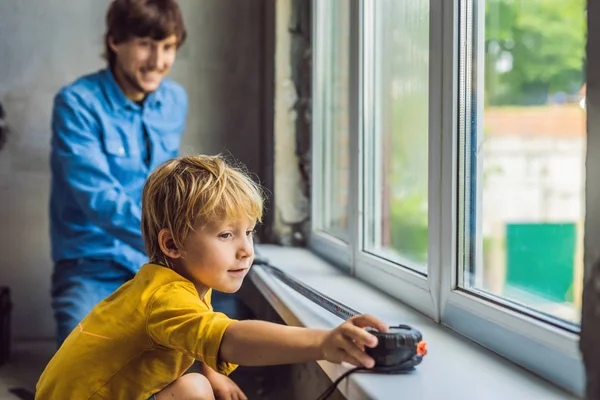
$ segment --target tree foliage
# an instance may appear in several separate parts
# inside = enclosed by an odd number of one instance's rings
[[[576,96],[584,82],[584,72],[586,27],[585,0],[486,0],[485,5],[485,13],[486,85],[485,89],[486,105],[533,105],[544,104],[549,100],[567,99],[569,95]]]

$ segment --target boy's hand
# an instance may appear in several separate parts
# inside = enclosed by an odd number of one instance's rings
[[[331,362],[338,363],[345,362],[357,366],[363,366],[369,368],[374,366],[374,360],[364,352],[365,346],[372,347],[377,347],[377,338],[363,329],[365,327],[372,327],[382,332],[387,332],[389,328],[380,320],[370,315],[360,315],[351,318],[341,325],[327,334],[324,339],[321,345],[321,350],[325,359]]]
[[[248,400],[248,399],[241,389],[228,377],[217,372],[205,365],[202,372],[210,383],[212,387],[216,400]]]

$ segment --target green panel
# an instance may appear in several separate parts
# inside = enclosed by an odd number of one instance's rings
[[[576,241],[576,227],[574,223],[557,224],[551,223],[534,223],[532,224],[507,224],[506,231],[507,239],[506,243],[507,251],[507,285],[512,286],[557,302],[571,302],[573,294],[570,289],[573,279],[574,260]]]

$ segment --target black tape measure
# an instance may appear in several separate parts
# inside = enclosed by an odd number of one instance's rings
[[[373,348],[366,348],[365,352],[375,360],[374,372],[389,373],[401,373],[413,370],[415,366],[421,363],[423,357],[426,353],[425,343],[419,331],[407,325],[390,326],[389,332],[381,332],[371,328],[365,329],[378,338],[378,345]],[[325,295],[302,283],[261,259],[255,259],[254,264],[259,265],[290,287],[308,299],[335,315],[346,320],[361,313]]]

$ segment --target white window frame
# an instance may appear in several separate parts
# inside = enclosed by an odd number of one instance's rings
[[[580,396],[584,394],[585,374],[580,354],[578,332],[548,323],[502,301],[474,291],[461,289],[458,271],[460,251],[458,200],[458,167],[460,74],[465,77],[460,57],[471,50],[472,41],[459,39],[470,36],[472,5],[483,0],[430,0],[429,140],[428,215],[429,232],[427,277],[364,251],[364,192],[362,187],[363,157],[371,150],[364,138],[374,129],[373,87],[365,72],[373,71],[373,46],[364,46],[362,42],[373,43],[372,30],[367,28],[373,20],[374,0],[351,0],[350,89],[350,180],[348,244],[320,230],[319,193],[313,189],[311,249],[359,279],[367,282],[443,324],[531,371]],[[313,94],[322,84],[315,70],[324,50],[320,41],[321,9],[327,1],[313,0]],[[312,188],[322,188],[321,163],[324,155],[320,146],[313,146]],[[320,99],[313,95],[313,143],[322,143],[322,135]],[[600,168],[600,160],[587,157],[587,168]],[[586,233],[594,226],[600,226],[600,221],[589,221],[589,212],[586,218]],[[589,195],[591,182],[586,180],[586,203]],[[591,250],[586,239],[584,246],[585,253]],[[481,249],[477,249],[475,257],[481,259]]]
[[[393,296],[400,292],[404,293],[403,301],[439,322],[439,312],[432,294],[439,293],[439,289],[432,291],[430,286],[437,286],[433,280],[429,280],[421,274],[406,268],[398,268],[397,264],[362,251],[362,244],[364,240],[362,218],[348,218],[349,244],[333,236],[322,228],[323,215],[320,208],[322,202],[317,191],[313,189],[312,214],[312,225],[309,247],[316,253],[355,276],[380,288],[385,292]],[[373,104],[372,95],[372,82],[363,78],[365,69],[372,69],[373,54],[362,54],[373,49],[362,45],[362,41],[372,41],[373,31],[362,31],[359,22],[365,19],[373,18],[373,0],[350,0],[351,9],[350,16],[350,114],[350,177],[349,216],[360,216],[364,214],[364,192],[362,186],[362,180],[358,178],[363,169],[363,156],[368,151],[363,140],[365,127],[374,127],[374,110],[367,108],[364,104]],[[312,188],[321,188],[326,178],[320,167],[323,155],[322,147],[324,131],[322,124],[322,99],[313,95],[313,110],[312,143],[320,145],[313,147],[312,172]],[[323,7],[329,7],[331,3],[313,0],[313,93],[317,93],[322,84],[316,71],[327,47],[326,39],[321,43],[317,38],[321,37]],[[436,248],[436,238],[429,237],[430,248],[428,256],[430,271],[438,257],[432,249]],[[439,220],[439,211],[430,206],[429,214],[430,228]],[[440,193],[430,176],[429,189],[430,198],[434,192]],[[436,163],[439,169],[439,160],[430,159],[429,164],[430,171],[437,170],[431,166]],[[433,143],[430,138],[430,151]]]
[[[350,237],[352,229],[349,225],[348,230],[337,237],[333,235],[324,228],[323,222],[330,213],[326,209],[330,206],[318,194],[312,197],[315,201],[311,201],[311,234],[309,240],[309,246],[316,252],[322,255],[337,266],[349,271],[352,264],[352,250],[349,243],[353,243]],[[328,171],[322,171],[322,164],[324,148],[322,139],[326,138],[323,114],[323,99],[319,96],[313,96],[312,149],[312,171],[321,171],[312,174],[311,183],[314,192],[320,192],[323,187],[330,185]],[[330,68],[326,63],[328,57],[323,57],[329,47],[330,35],[323,31],[326,24],[322,21],[325,17],[324,12],[331,12],[332,2],[313,2],[313,14],[312,37],[321,37],[325,40],[313,42],[313,68],[312,93],[320,93],[319,88],[329,88],[321,81],[321,77],[317,72],[319,68]],[[356,48],[355,43],[351,39],[350,49]],[[354,120],[350,122],[350,126],[355,126]],[[352,208],[352,198],[348,207]],[[351,208],[348,215],[353,215]],[[356,115],[356,112],[351,112],[350,115]],[[356,19],[351,17],[351,23]],[[324,95],[329,98],[329,92]],[[352,27],[351,32],[357,30]],[[353,106],[352,100],[349,107]],[[355,192],[350,187],[351,193]],[[348,224],[352,224],[350,218]]]

